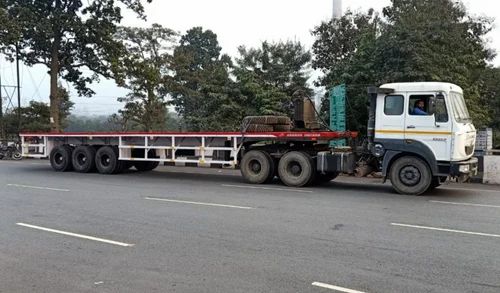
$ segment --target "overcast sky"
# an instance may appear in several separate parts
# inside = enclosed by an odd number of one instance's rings
[[[308,49],[312,45],[313,39],[310,32],[317,25],[331,17],[332,13],[332,0],[181,0],[154,0],[152,4],[147,5],[146,12],[148,19],[147,23],[137,19],[132,15],[127,14],[122,24],[130,26],[146,26],[152,23],[159,23],[181,33],[194,26],[201,26],[206,29],[211,29],[217,34],[224,52],[234,56],[239,45],[256,46],[262,41],[296,40],[302,42]],[[126,91],[119,89],[110,81],[104,81],[92,87],[97,93],[95,97],[90,99],[77,97],[76,92],[72,91],[72,99],[76,104],[74,112],[78,114],[91,115],[102,115],[116,112],[122,106],[115,101],[117,96],[124,95]],[[27,104],[29,100],[38,100],[47,101],[49,92],[47,70],[42,67],[31,68],[23,67],[22,74],[22,96],[23,104]],[[464,0],[465,4],[473,14],[497,18],[495,24],[496,28],[488,37],[491,47],[500,52],[500,2],[496,0]],[[390,3],[390,0],[343,0],[343,9],[366,10],[371,7],[379,11]],[[4,84],[15,84],[14,67],[2,60],[0,72]],[[500,66],[500,58],[496,58],[495,64]]]

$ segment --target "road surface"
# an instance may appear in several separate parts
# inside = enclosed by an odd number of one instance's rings
[[[500,292],[500,187],[480,185],[447,185],[428,195],[420,197],[404,196],[394,193],[390,187],[372,179],[359,181],[345,177],[322,187],[294,189],[278,184],[256,186],[245,184],[234,170],[161,168],[149,173],[130,172],[115,176],[52,172],[47,161],[27,160],[22,162],[0,161],[0,292],[311,292]]]

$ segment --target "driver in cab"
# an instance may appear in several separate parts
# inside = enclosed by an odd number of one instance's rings
[[[428,115],[428,114],[425,110],[425,104],[424,100],[419,100],[417,101],[416,101],[414,106],[413,113],[411,114],[416,115]]]

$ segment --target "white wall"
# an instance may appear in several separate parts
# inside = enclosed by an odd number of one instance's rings
[[[487,184],[500,184],[500,156],[485,156],[484,159],[484,169],[483,182]]]

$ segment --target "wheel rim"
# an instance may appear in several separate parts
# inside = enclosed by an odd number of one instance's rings
[[[421,175],[420,170],[416,167],[412,165],[408,165],[408,166],[403,167],[400,172],[399,175],[401,182],[407,186],[413,186],[417,185],[420,181],[421,179]]]
[[[250,170],[253,174],[258,174],[262,171],[262,167],[261,163],[257,160],[252,160],[249,162]]]
[[[79,165],[83,165],[87,162],[87,158],[85,154],[81,153],[80,153],[78,154],[77,155],[77,161]]]
[[[294,177],[300,177],[300,176],[302,173],[302,167],[298,162],[294,161],[292,162],[290,162],[287,166],[287,172]]]
[[[64,160],[64,156],[60,153],[56,153],[54,157],[54,159],[55,163],[59,165],[63,164]]]
[[[108,155],[102,155],[100,161],[102,166],[107,167],[109,167],[111,164],[111,157]]]

